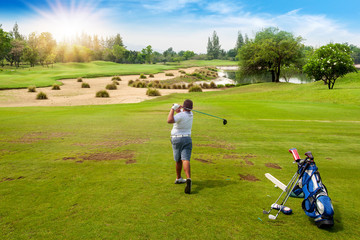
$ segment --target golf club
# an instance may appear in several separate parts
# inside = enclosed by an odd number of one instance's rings
[[[213,117],[220,119],[224,120],[223,121],[223,125],[226,125],[227,124],[227,120],[223,118],[209,114],[195,110],[183,107],[184,109],[193,111],[199,113]]]

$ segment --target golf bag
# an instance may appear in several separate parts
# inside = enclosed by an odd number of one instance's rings
[[[293,189],[293,194],[297,196],[303,196],[304,198],[302,203],[302,207],[306,215],[314,219],[316,225],[320,228],[328,228],[333,226],[334,224],[333,218],[334,212],[333,206],[329,197],[328,192],[325,186],[322,182],[318,169],[315,163],[311,152],[305,153],[307,159],[299,159],[296,148],[288,150],[293,154],[294,158],[298,165],[298,170],[299,178],[298,185]]]

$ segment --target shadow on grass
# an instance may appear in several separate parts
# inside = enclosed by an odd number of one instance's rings
[[[344,230],[344,226],[343,226],[341,213],[338,209],[334,203],[334,213],[335,211],[334,218],[334,226],[330,228],[325,228],[321,230],[326,231],[330,233],[336,233]],[[316,227],[316,225],[313,218],[309,218],[309,223],[315,227]]]
[[[227,186],[234,184],[236,184],[236,182],[229,180],[197,180],[192,182],[192,189],[191,194],[197,194],[202,190],[206,188],[219,188]]]

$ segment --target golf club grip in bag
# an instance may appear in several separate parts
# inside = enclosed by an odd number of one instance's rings
[[[304,160],[297,161],[298,163],[298,173],[304,173],[299,177],[298,187],[292,191],[295,195],[299,195],[303,192],[304,198],[302,203],[302,207],[306,215],[314,219],[316,225],[320,228],[325,228],[332,227],[334,223],[333,219],[334,211],[332,203],[325,186],[322,182],[318,169],[313,159],[314,159],[310,151],[305,154],[308,157]]]

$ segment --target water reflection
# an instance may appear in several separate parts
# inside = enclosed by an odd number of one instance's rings
[[[244,76],[240,76],[237,66],[229,66],[225,67],[217,67],[219,70],[218,74],[220,80],[225,83],[216,83],[219,84],[225,84],[229,83],[233,84],[234,82],[240,84],[248,84],[264,82],[272,82],[271,72],[267,72],[255,74]],[[280,78],[280,82],[288,82],[298,84],[303,84],[313,82],[313,80],[309,79],[306,74],[298,74],[296,75],[295,75],[287,81],[283,78]]]

